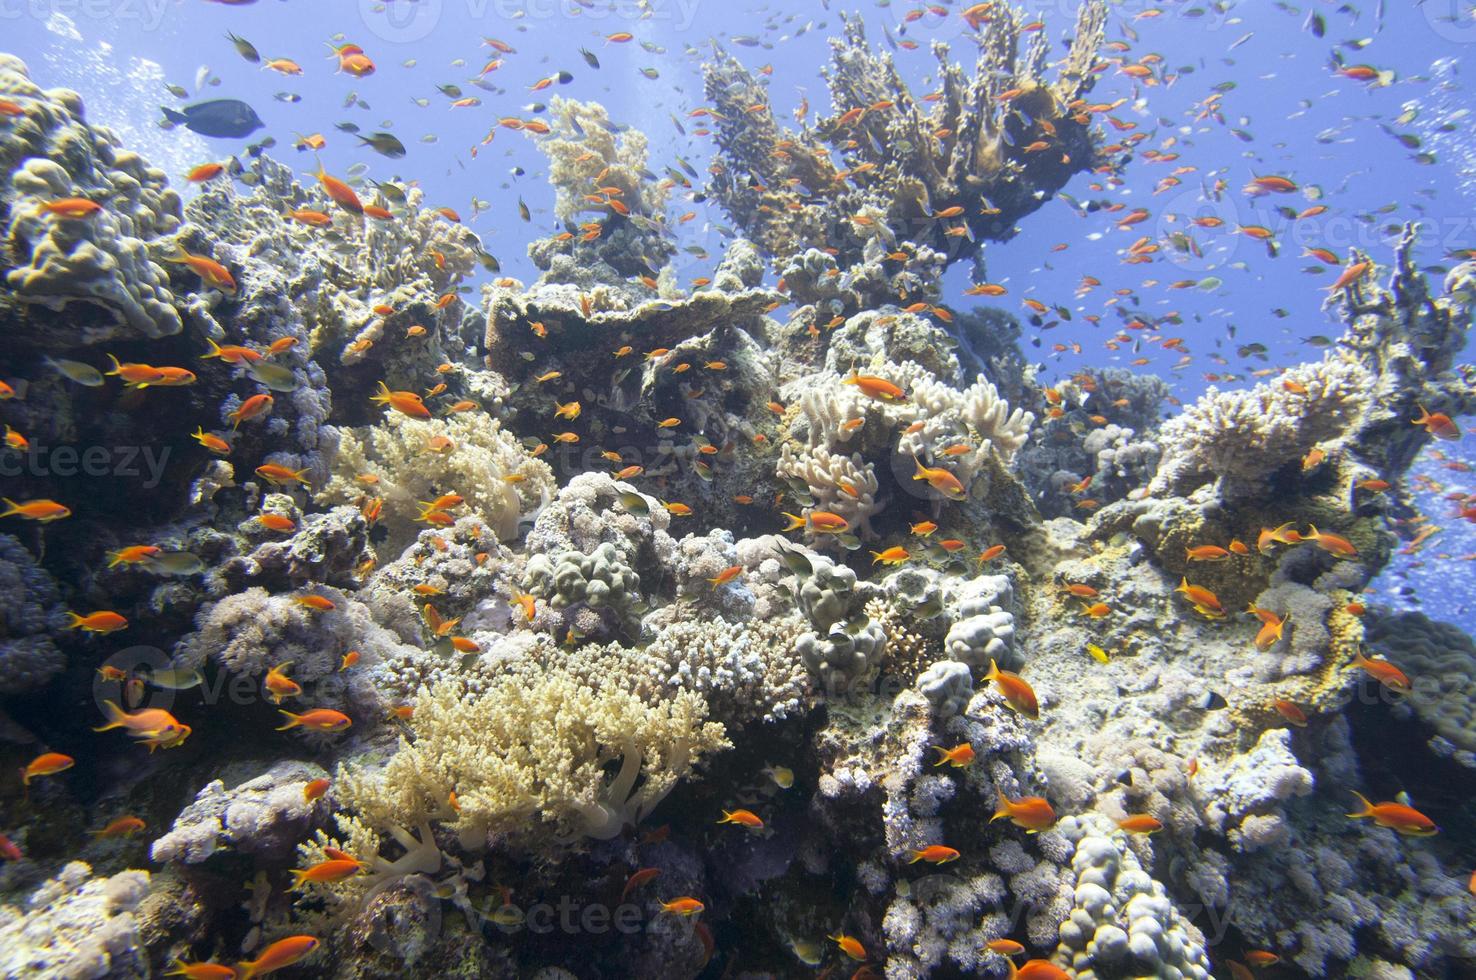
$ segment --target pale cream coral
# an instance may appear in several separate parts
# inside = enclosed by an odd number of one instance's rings
[[[727,746],[722,725],[706,722],[706,703],[696,694],[685,690],[666,700],[648,702],[619,688],[594,689],[562,671],[550,671],[534,678],[505,677],[482,693],[472,694],[454,680],[421,692],[411,724],[414,734],[376,775],[354,766],[341,767],[335,787],[345,805],[376,827],[413,826],[429,818],[445,820],[455,828],[466,846],[480,846],[488,833],[517,835],[542,821],[561,833],[607,839],[638,820],[663,798],[703,755]],[[606,766],[621,762],[614,778],[607,777]],[[457,809],[448,803],[455,791]]]
[[[1150,489],[1156,495],[1185,492],[1217,476],[1224,486],[1244,488],[1255,486],[1280,467],[1304,457],[1313,447],[1348,435],[1368,406],[1375,381],[1369,371],[1353,360],[1335,357],[1295,367],[1277,378],[1248,389],[1224,391],[1211,387],[1201,398],[1163,425],[1160,440],[1165,455]]]
[[[560,221],[575,221],[592,210],[584,195],[592,193],[596,187],[618,187],[622,190],[621,202],[637,213],[660,212],[667,194],[665,184],[644,179],[643,172],[647,172],[647,137],[636,128],[627,128],[618,135],[611,133],[609,115],[602,105],[592,102],[587,103],[555,96],[550,102],[548,114],[553,133],[537,145],[549,158],[549,180],[557,192],[555,215]]]
[[[537,512],[550,496],[555,481],[549,465],[531,456],[495,418],[477,411],[423,421],[390,411],[378,425],[344,431],[332,478],[316,498],[323,504],[354,503],[372,495],[383,499],[382,522],[391,523],[392,539],[404,544],[424,508],[420,503],[454,491],[466,500],[452,515],[476,514],[504,541],[515,537],[520,520]],[[432,439],[449,438],[451,447],[438,452],[431,448]],[[375,474],[379,481],[368,487],[356,478],[363,474]]]
[[[835,453],[819,446],[799,451],[791,444],[785,444],[775,470],[781,478],[798,481],[805,485],[814,499],[816,508],[845,517],[852,533],[870,536],[871,532],[869,521],[882,507],[877,500],[879,485],[873,466],[858,453],[847,456]]]

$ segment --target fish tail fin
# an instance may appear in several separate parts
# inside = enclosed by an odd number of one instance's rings
[[[1358,800],[1361,808],[1357,812],[1346,814],[1352,818],[1360,818],[1372,815],[1373,811],[1373,806],[1369,800],[1356,791],[1349,790]]]
[[[939,757],[937,761],[933,764],[935,767],[944,765],[948,759],[948,750],[941,746],[934,745],[929,747],[934,751],[938,753]]]
[[[923,852],[920,850],[913,850],[911,859],[906,863],[910,864],[914,864],[921,860],[923,856]]]
[[[389,401],[391,393],[384,380],[377,381],[377,390],[375,394],[371,396],[371,401],[386,403]]]
[[[115,355],[108,353],[106,355],[112,363],[114,368],[112,371],[105,373],[111,376],[116,376],[120,374],[121,370],[121,364]]]
[[[297,727],[301,724],[301,716],[282,709],[278,709],[280,714],[287,718],[287,723],[275,730],[280,731],[284,731],[292,728]]]
[[[999,807],[990,818],[990,822],[1010,816],[1010,802],[1000,787],[996,786],[996,790],[999,800]]]
[[[788,518],[790,524],[783,530],[788,531],[795,530],[804,527],[806,522],[804,518],[792,514],[787,512],[781,512],[784,517]]]
[[[6,509],[3,513],[0,513],[0,517],[9,516],[20,513],[21,509],[19,504],[15,501],[7,497],[0,497],[0,501],[5,505]]]
[[[71,629],[81,628],[86,619],[74,611],[68,610],[67,614],[69,618],[69,622],[66,628]]]
[[[125,712],[113,700],[104,700],[102,704],[102,711],[107,721],[103,726],[93,728],[93,732],[101,732],[123,727],[126,716]]]
[[[174,109],[167,107],[161,107],[161,110],[166,120],[177,125],[183,125],[188,123],[188,117],[182,113]]]
[[[1305,536],[1309,540],[1316,541],[1320,536],[1315,524],[1309,524],[1309,533]]]
[[[986,674],[983,679],[986,682],[998,679],[1001,675],[997,666],[997,661],[991,658],[989,671]]]
[[[912,454],[917,469],[913,476],[913,480],[919,480],[927,478],[924,466],[916,454]]]

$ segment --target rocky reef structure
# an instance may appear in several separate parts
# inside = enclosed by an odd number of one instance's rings
[[[1396,486],[1432,432],[1415,415],[1476,409],[1476,369],[1457,364],[1476,296],[1469,264],[1435,290],[1412,263],[1412,229],[1391,263],[1331,297],[1347,328],[1330,355],[1241,391],[1214,391],[1162,422],[1163,382],[1095,368],[1045,390],[1025,364],[1014,319],[997,311],[955,315],[934,302],[947,263],[1010,230],[1095,155],[1088,93],[1106,8],[1089,2],[1056,81],[1044,82],[1046,43],[1011,10],[979,22],[974,76],[941,59],[941,92],[926,111],[850,21],[829,69],[835,114],[798,134],[779,132],[756,79],[720,52],[707,75],[719,147],[712,190],[742,229],[709,282],[678,288],[662,212],[671,188],[648,173],[645,140],[592,104],[554,100],[544,135],[563,232],[531,245],[538,281],[493,280],[475,308],[461,283],[485,255],[472,233],[409,193],[375,190],[391,219],[360,216],[265,157],[183,204],[160,175],[86,123],[75,93],[41,91],[14,59],[0,59],[0,91],[22,109],[0,132],[6,282],[78,274],[76,289],[13,285],[0,306],[7,385],[0,416],[78,441],[112,435],[170,452],[157,482],[102,494],[51,476],[18,478],[15,500],[55,499],[71,512],[0,538],[0,578],[15,595],[0,623],[4,731],[19,765],[45,751],[76,756],[0,810],[8,857],[0,877],[0,960],[7,974],[144,977],[183,962],[240,963],[288,936],[314,936],[309,976],[795,976],[814,968],[904,978],[1007,975],[1005,939],[1072,976],[1210,977],[1262,949],[1311,974],[1443,975],[1476,953],[1460,849],[1349,817],[1357,801],[1398,794],[1378,733],[1393,724],[1460,779],[1470,761],[1470,650],[1432,622],[1365,609],[1359,593],[1390,557],[1400,504],[1368,491],[1372,478]],[[134,367],[192,365],[172,383],[126,389],[99,356],[118,352]],[[1408,790],[1443,826],[1460,827],[1459,804],[1424,782]],[[67,631],[66,610],[116,610],[123,626]],[[72,218],[43,207],[65,193],[96,201],[102,212]],[[232,278],[172,262],[179,252],[212,257]],[[1435,699],[1411,697],[1389,667],[1440,689]],[[99,733],[92,703],[135,734]],[[569,906],[583,917],[549,932],[543,917]]]
[[[1048,49],[1043,34],[1022,34],[1023,15],[1003,5],[975,24],[979,54],[972,76],[949,60],[949,45],[935,43],[941,86],[925,99],[909,90],[888,55],[870,49],[860,17],[845,20],[843,36],[832,41],[832,61],[826,72],[834,112],[797,132],[782,128],[773,115],[764,85],[734,58],[720,52],[706,67],[705,86],[722,161],[714,176],[712,190],[746,235],[777,260],[800,303],[819,302],[824,266],[840,269],[859,300],[838,313],[873,307],[886,293],[920,294],[947,262],[975,255],[983,240],[1006,241],[1015,226],[1075,173],[1093,167],[1092,107],[1085,102],[1106,23],[1106,4],[1088,2],[1081,7],[1071,46],[1053,83],[1044,80]]]

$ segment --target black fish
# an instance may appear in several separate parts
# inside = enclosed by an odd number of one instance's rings
[[[200,135],[213,138],[232,139],[244,138],[265,125],[253,108],[244,102],[232,99],[219,99],[187,106],[180,110],[162,107],[165,118],[174,124],[181,125]]]
[[[406,154],[406,149],[402,142],[392,134],[385,132],[374,132],[367,137],[358,134],[357,138],[380,154],[392,159],[403,158]]]

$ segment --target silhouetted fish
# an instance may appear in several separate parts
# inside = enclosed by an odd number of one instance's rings
[[[203,136],[215,138],[244,138],[265,125],[251,106],[239,100],[223,99],[189,105],[180,110],[163,107],[162,111],[168,121],[185,127]]]

